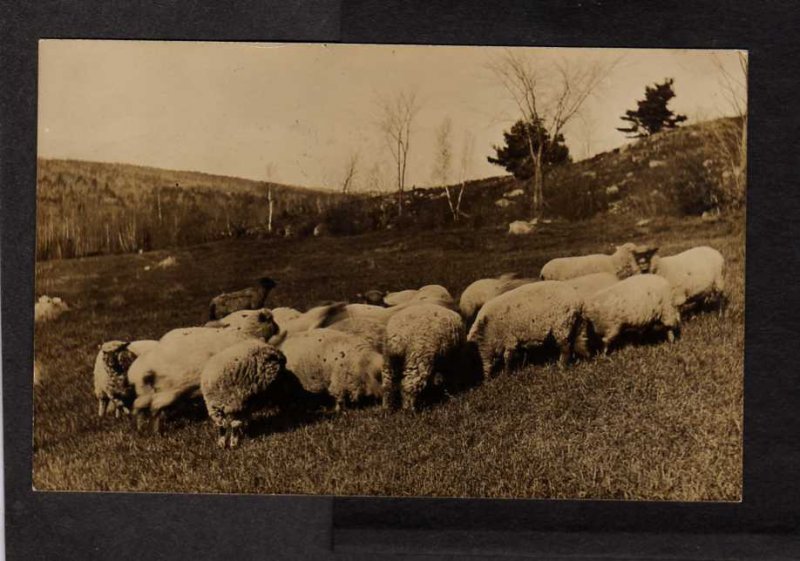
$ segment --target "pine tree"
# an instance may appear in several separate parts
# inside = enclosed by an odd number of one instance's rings
[[[672,86],[674,79],[668,78],[661,84],[656,84],[652,86],[646,86],[645,99],[637,101],[637,110],[627,110],[625,115],[620,118],[632,124],[626,128],[621,127],[616,129],[627,134],[629,138],[642,138],[658,132],[664,129],[675,129],[679,124],[688,118],[684,115],[677,115],[666,106],[675,95]]]
[[[509,131],[503,131],[505,146],[493,146],[496,156],[487,158],[490,163],[504,167],[509,172],[513,174],[516,179],[522,181],[530,179],[534,173],[534,166],[530,154],[538,152],[539,142],[543,144],[543,157],[542,162],[546,168],[572,161],[571,160],[568,147],[564,143],[564,136],[558,133],[554,141],[547,130],[540,124],[525,123],[521,120],[513,125]],[[532,145],[532,150],[528,144],[529,140]]]

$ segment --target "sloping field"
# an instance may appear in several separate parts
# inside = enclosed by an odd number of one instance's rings
[[[162,252],[42,262],[37,265],[37,293],[63,297],[74,309],[54,322],[36,327],[36,354],[44,369],[43,382],[35,388],[34,485],[39,490],[82,490],[366,494],[495,497],[565,497],[690,500],[738,500],[741,495],[744,320],[744,244],[743,217],[708,224],[698,220],[656,219],[645,231],[624,220],[547,224],[533,237],[510,238],[500,229],[431,231],[412,233],[389,231],[350,237],[294,240],[229,240]],[[105,340],[155,338],[172,328],[202,323],[210,297],[223,290],[239,288],[265,272],[278,281],[271,304],[305,307],[321,300],[341,300],[368,288],[401,289],[428,283],[442,283],[456,295],[474,279],[510,271],[533,276],[550,257],[610,250],[610,244],[632,240],[659,244],[663,255],[706,243],[720,250],[727,260],[731,303],[724,319],[710,313],[688,320],[678,343],[630,346],[561,371],[553,364],[521,368],[413,414],[384,412],[376,406],[335,414],[330,410],[297,416],[261,417],[239,450],[218,450],[208,420],[183,417],[172,420],[166,435],[136,434],[129,419],[97,418],[90,373],[98,345]],[[177,257],[175,268],[144,270],[168,255]]]

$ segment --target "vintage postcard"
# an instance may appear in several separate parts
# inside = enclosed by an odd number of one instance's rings
[[[39,66],[33,485],[39,491],[118,491],[697,501],[742,500],[745,224],[747,169],[747,53],[743,51],[44,40],[39,43]]]

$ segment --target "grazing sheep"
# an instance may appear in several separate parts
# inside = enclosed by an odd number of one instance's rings
[[[513,273],[509,273],[496,278],[481,279],[474,282],[465,289],[460,298],[459,307],[462,316],[469,326],[473,322],[477,313],[484,304],[493,298],[508,291],[518,287],[535,281],[534,279],[519,278]]]
[[[386,332],[386,322],[366,317],[350,317],[341,319],[326,326],[333,329],[362,337],[378,352],[383,352]]]
[[[284,355],[274,347],[260,340],[250,339],[233,345],[212,356],[205,364],[201,373],[201,390],[210,419],[218,429],[218,445],[223,448],[236,448],[250,418],[251,413],[268,398],[271,390],[276,390],[281,378],[289,375],[284,368],[286,360]]]
[[[286,368],[295,376],[306,391],[312,394],[328,394],[336,400],[337,412],[348,402],[356,402],[365,397],[378,397],[382,396],[381,372],[383,368],[383,357],[366,339],[349,333],[327,328],[319,328],[291,335],[282,342],[280,349],[286,357]]]
[[[137,427],[141,428],[146,413],[156,416],[156,429],[160,428],[160,413],[167,407],[184,398],[199,397],[201,372],[207,361],[217,353],[244,340],[257,338],[268,339],[278,332],[278,327],[273,320],[271,314],[263,310],[258,325],[248,330],[237,330],[225,328],[198,327],[173,330],[164,335],[153,350],[135,360],[131,366],[128,375],[130,383],[134,386],[136,395],[132,408],[137,415]]]
[[[209,319],[214,320],[219,319],[227,315],[240,310],[254,310],[263,308],[269,293],[276,285],[275,281],[267,277],[263,277],[257,280],[258,286],[248,288],[233,292],[220,294],[211,300],[209,312]]]
[[[426,388],[437,384],[436,374],[450,374],[455,356],[463,347],[465,336],[464,322],[458,313],[434,304],[419,304],[400,311],[390,319],[386,327],[385,353],[387,365],[383,378],[383,405],[387,408],[397,408],[397,394],[401,391],[403,409],[416,409],[420,395]]]
[[[670,283],[662,277],[652,274],[643,274],[630,277],[597,292],[586,300],[584,307],[584,316],[588,323],[588,327],[601,339],[603,352],[607,353],[610,346],[623,331],[643,332],[666,327],[670,342],[674,341],[677,332],[680,326],[680,314],[673,304]]]
[[[454,301],[448,290],[444,287],[440,285],[426,285],[416,290],[406,290],[398,292],[388,293],[384,298],[384,304],[391,307],[413,303],[426,302],[439,303],[443,305],[452,305]]]
[[[383,298],[388,294],[384,291],[376,290],[368,290],[368,291],[361,293],[356,294],[355,299],[358,303],[380,306],[387,306]]]
[[[725,264],[724,257],[715,249],[705,246],[696,247],[675,255],[665,257],[655,256],[652,261],[652,269],[654,273],[665,278],[671,284],[673,296],[673,303],[680,308],[685,310],[696,305],[724,302],[725,290],[724,272]]]
[[[581,321],[582,300],[576,290],[562,282],[542,281],[521,286],[498,296],[486,303],[478,313],[468,335],[468,340],[476,345],[481,358],[484,375],[490,376],[498,360],[502,360],[504,368],[508,368],[515,352],[543,346],[549,341],[554,341],[560,350],[560,366],[568,364]]]
[[[34,311],[34,317],[35,323],[38,323],[56,319],[62,314],[70,309],[68,305],[60,297],[50,297],[46,295],[42,295],[35,304]]]
[[[615,253],[611,255],[597,254],[552,259],[542,267],[540,274],[541,280],[565,280],[594,273],[605,272],[614,274],[621,279],[640,273],[656,250],[645,246],[638,246],[629,242],[616,247]]]
[[[151,351],[158,345],[158,341],[144,340],[130,342],[118,341],[107,341],[101,345],[95,361],[94,370],[94,392],[98,402],[98,416],[102,416],[113,411],[118,418],[121,412],[128,413],[135,396],[134,387],[129,383],[128,373],[132,364],[137,358],[146,354]]]

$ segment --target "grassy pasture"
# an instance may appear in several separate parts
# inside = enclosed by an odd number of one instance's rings
[[[37,293],[63,297],[74,309],[56,321],[36,327],[36,355],[44,370],[42,383],[34,389],[34,486],[40,490],[75,490],[343,494],[680,500],[737,500],[741,497],[744,318],[744,245],[743,218],[707,224],[699,220],[658,219],[642,231],[624,220],[545,225],[535,237],[509,238],[502,229],[425,231],[411,234],[389,231],[350,237],[285,240],[230,240],[166,251],[37,263]],[[128,419],[97,418],[90,374],[98,344],[105,340],[155,338],[175,327],[200,324],[206,317],[208,300],[220,291],[240,288],[264,272],[278,280],[271,304],[307,307],[321,300],[341,300],[369,288],[400,289],[428,283],[442,283],[456,295],[474,279],[510,271],[533,276],[550,257],[601,251],[630,239],[658,243],[664,255],[702,244],[713,245],[726,256],[731,303],[726,318],[703,314],[685,323],[681,339],[674,345],[632,345],[561,371],[554,364],[524,367],[414,414],[386,413],[377,407],[310,413],[301,418],[263,416],[239,450],[226,451],[216,448],[210,423],[198,416],[173,419],[165,436],[135,433]],[[143,269],[172,254],[179,262],[173,269]]]

